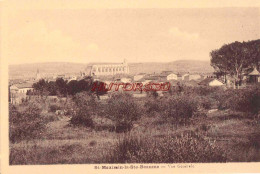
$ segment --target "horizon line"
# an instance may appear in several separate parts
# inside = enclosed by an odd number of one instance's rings
[[[8,66],[17,65],[25,65],[36,64],[40,64],[57,63],[63,63],[80,64],[89,64],[98,63],[96,64],[100,63],[122,63],[124,61],[116,62],[107,62],[103,61],[103,62],[102,61],[98,62],[76,62],[60,61],[54,61],[52,62],[48,61],[46,62],[40,62],[24,63],[17,63],[19,64],[13,63],[9,63]],[[178,59],[180,60],[166,61],[151,61],[137,62],[133,61],[129,62],[126,62],[132,64],[137,63],[167,63],[179,61],[193,61],[206,62],[210,62],[210,60],[201,60],[185,59]]]

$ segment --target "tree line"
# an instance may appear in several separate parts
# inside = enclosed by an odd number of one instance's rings
[[[94,90],[92,90],[93,85],[96,84],[100,84],[104,83],[99,81],[95,81],[90,77],[86,77],[85,79],[79,80],[73,80],[69,81],[62,78],[57,78],[56,81],[49,81],[42,79],[35,83],[33,85],[34,90],[32,91],[28,91],[27,95],[38,95],[53,96],[57,96],[66,97],[69,95],[74,95],[81,92],[89,92],[89,94],[94,94],[98,96],[106,94],[106,91]]]

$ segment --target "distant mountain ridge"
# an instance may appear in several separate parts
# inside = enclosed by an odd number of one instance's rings
[[[51,75],[54,74],[78,74],[82,71],[84,71],[89,64],[80,63],[58,62],[49,62],[45,63],[37,63],[25,64],[13,65],[9,65],[9,74],[10,78],[27,78],[34,77],[38,69],[40,74],[46,74]],[[201,73],[199,74],[209,73],[213,72],[213,68],[210,66],[210,62],[206,61],[183,60],[169,62],[163,63],[151,62],[133,63],[129,63],[130,74],[147,73],[159,73],[162,71],[170,71],[182,73],[188,72],[191,73]],[[92,64],[94,63],[89,63]]]

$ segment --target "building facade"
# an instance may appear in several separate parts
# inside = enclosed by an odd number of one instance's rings
[[[128,64],[125,59],[125,61],[122,63],[112,63],[114,64],[108,63],[104,63],[98,64],[100,63],[89,65],[87,68],[87,70],[86,75],[95,76],[104,76],[108,75],[123,74],[129,74],[129,68]]]
[[[168,75],[167,74],[167,78],[168,82],[170,80],[178,80],[178,78],[177,74],[172,73]]]

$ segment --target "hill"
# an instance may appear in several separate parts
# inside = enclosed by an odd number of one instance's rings
[[[201,61],[185,60],[181,60],[179,61],[170,62],[164,63],[135,63],[129,64],[130,68],[130,73],[135,73],[133,74],[140,73],[158,73],[162,71],[172,71],[178,73],[183,73],[187,72],[194,73],[201,73],[199,74],[209,73],[213,72],[213,69],[208,61]]]
[[[88,64],[75,63],[59,62],[53,62],[49,63],[35,63],[31,64],[9,65],[9,75],[11,79],[18,78],[30,78],[35,77],[37,70],[44,75],[50,76],[54,74],[79,74],[80,72],[85,70]],[[158,73],[162,71],[170,71],[182,73],[186,72],[195,73],[208,73],[213,72],[213,68],[211,67],[209,62],[205,61],[182,60],[178,61],[163,63],[149,62],[137,63],[129,63],[130,74],[147,73]]]

